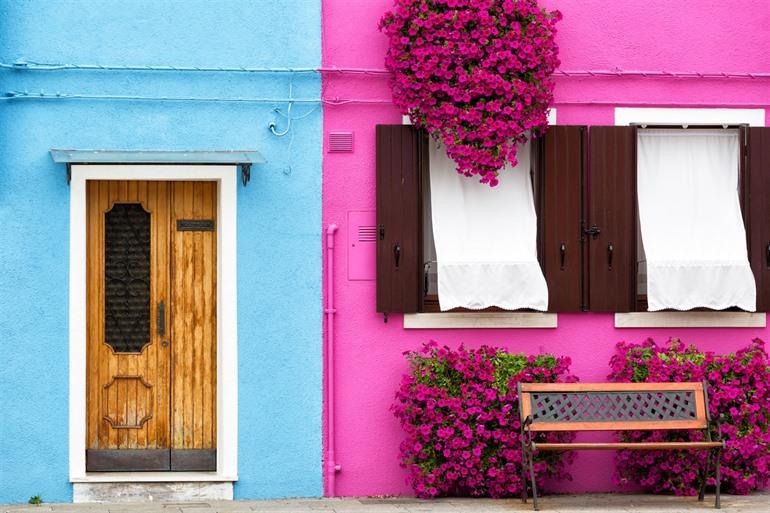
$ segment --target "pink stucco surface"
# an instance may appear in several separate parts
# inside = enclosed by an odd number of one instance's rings
[[[604,381],[608,372],[608,361],[618,341],[640,341],[650,336],[662,342],[674,335],[705,350],[731,351],[758,337],[770,340],[770,329],[615,329],[612,314],[559,314],[557,329],[482,330],[404,330],[401,316],[392,314],[387,325],[375,311],[375,281],[349,281],[346,249],[336,252],[335,386],[337,463],[341,466],[336,485],[337,495],[411,494],[398,463],[399,426],[388,410],[401,376],[407,369],[403,354],[431,338],[451,346],[491,344],[526,353],[548,352],[572,357],[572,370],[584,381]],[[770,5],[767,0],[680,0],[674,3],[669,0],[543,0],[542,5],[563,11],[558,37],[563,70],[625,70],[725,72],[770,72]],[[559,124],[614,124],[614,106],[649,106],[770,108],[770,79],[660,79],[638,78],[558,78],[555,103]],[[374,125],[400,122],[400,114],[389,104],[350,104],[324,108],[324,131],[354,131],[355,145],[353,154],[323,153],[323,224],[338,223],[338,248],[348,247],[347,212],[375,209],[375,170]],[[387,41],[377,30],[377,21],[393,0],[323,0],[324,66],[382,68]],[[580,453],[572,469],[574,482],[553,484],[550,489],[561,492],[617,490],[611,482],[612,454]],[[324,95],[328,98],[361,99],[390,99],[387,78],[379,75],[356,76],[331,74],[324,76]]]

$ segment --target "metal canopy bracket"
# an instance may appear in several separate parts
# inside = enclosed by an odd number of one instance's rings
[[[267,162],[257,150],[98,150],[76,149],[50,149],[51,155],[55,163],[65,163],[67,183],[71,183],[71,164],[164,164],[234,165],[240,168],[242,182],[245,187],[251,179],[251,165],[256,164],[263,164]]]

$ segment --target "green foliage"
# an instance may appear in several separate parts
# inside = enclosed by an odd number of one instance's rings
[[[680,365],[688,363],[698,367],[704,364],[705,355],[701,352],[692,344],[686,346],[678,339],[675,338],[671,340],[671,344],[667,351],[662,352],[653,350],[650,346],[638,346],[630,348],[627,351],[629,364],[632,371],[632,376],[631,381],[636,382],[645,382],[649,376],[649,366],[650,362],[654,357],[664,364],[671,365],[679,364]]]
[[[28,503],[34,505],[39,505],[43,503],[42,497],[39,495],[34,495],[29,498]]]
[[[557,360],[555,356],[548,354],[536,356],[533,362],[529,362],[527,355],[520,353],[516,354],[507,352],[500,350],[491,358],[495,369],[494,374],[494,385],[503,397],[509,393],[509,386],[511,379],[529,367],[553,369],[557,364]]]
[[[440,388],[448,391],[452,396],[456,396],[460,395],[461,386],[465,381],[463,375],[452,367],[452,365],[444,359],[432,357],[428,357],[412,353],[408,357],[413,369],[413,373],[416,383]]]

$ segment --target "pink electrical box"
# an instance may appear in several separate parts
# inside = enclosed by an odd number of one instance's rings
[[[347,239],[348,249],[348,280],[376,280],[376,239],[377,235],[375,210],[366,211],[348,211],[348,235]]]

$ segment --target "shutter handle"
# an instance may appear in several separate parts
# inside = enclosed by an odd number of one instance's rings
[[[426,262],[424,265],[424,274],[423,295],[427,296],[429,289],[429,278],[430,266],[430,262]]]
[[[385,228],[384,224],[380,224],[379,227],[379,240],[384,240],[385,236]]]
[[[614,247],[611,241],[610,243],[608,243],[607,251],[608,261],[608,269],[612,271],[613,257]]]
[[[401,252],[401,247],[399,242],[396,242],[396,243],[393,248],[394,258],[396,268],[399,268]]]
[[[565,268],[566,244],[563,242],[561,242],[560,247],[560,269],[562,270],[566,269]]]

